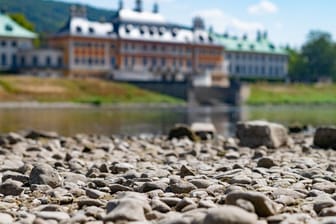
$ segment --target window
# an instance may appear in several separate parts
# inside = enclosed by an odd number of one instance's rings
[[[49,66],[47,67],[51,66],[51,59],[48,55],[46,58],[46,66]]]
[[[190,60],[187,61],[187,65],[190,69],[192,66],[192,61]]]
[[[33,66],[36,67],[38,66],[38,60],[37,56],[33,56],[32,61]]]
[[[111,66],[114,67],[115,67],[116,64],[115,57],[112,57],[111,60]]]
[[[134,66],[136,62],[136,58],[134,57],[132,57],[132,68]]]
[[[17,42],[15,41],[12,42],[12,47],[17,47]]]
[[[7,64],[7,58],[5,54],[2,54],[1,57],[1,64],[4,66],[8,65]]]
[[[147,66],[147,64],[148,62],[146,57],[143,57],[143,66]]]
[[[20,63],[22,67],[23,66],[24,68],[25,64],[25,59],[23,55],[20,59]]]
[[[152,58],[152,65],[154,68],[157,64],[156,58]]]
[[[5,30],[8,31],[13,31],[13,27],[9,24],[6,24],[5,26]]]
[[[89,32],[90,34],[94,34],[95,32],[94,28],[90,27],[89,28]]]
[[[166,65],[166,61],[165,58],[162,58],[161,61],[161,65],[164,66]]]
[[[62,57],[59,57],[58,60],[58,67],[62,67],[63,65],[63,61]]]
[[[14,53],[12,56],[12,66],[15,68],[17,65],[17,57]]]
[[[78,26],[76,28],[76,32],[78,33],[82,33],[82,28]]]
[[[124,57],[124,66],[127,67],[128,65],[128,57]]]
[[[1,46],[4,47],[7,45],[6,41],[4,40],[2,41],[1,42]]]

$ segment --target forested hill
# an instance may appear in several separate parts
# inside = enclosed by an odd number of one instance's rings
[[[43,33],[53,33],[63,26],[67,20],[69,16],[69,8],[72,4],[59,1],[41,0],[0,0],[0,8],[3,9],[8,13],[21,13],[25,15],[27,19],[35,25],[36,32]],[[113,11],[105,10],[87,6],[87,10],[88,18],[94,20],[99,20],[103,19],[108,20],[113,13]]]

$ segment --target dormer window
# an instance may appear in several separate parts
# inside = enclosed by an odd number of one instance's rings
[[[140,28],[140,31],[141,35],[144,35],[147,29],[147,27],[143,26]]]
[[[13,27],[9,24],[6,24],[5,26],[5,30],[8,31],[13,31]]]
[[[154,35],[156,31],[156,28],[154,27],[152,27],[149,32],[150,32],[150,35]]]
[[[211,44],[213,42],[213,38],[210,36],[209,35],[208,39]]]
[[[90,34],[94,34],[95,32],[94,28],[93,27],[89,27],[89,32]]]
[[[199,35],[199,38],[200,42],[204,42],[204,40],[203,36]]]
[[[125,28],[126,33],[130,34],[128,33],[130,33],[132,29],[132,25],[127,25]]]
[[[82,28],[79,26],[76,27],[76,32],[78,33],[82,33]]]
[[[174,37],[178,36],[177,35],[178,30],[177,29],[173,29],[172,32],[172,36]]]
[[[164,35],[165,29],[166,28],[162,27],[159,29],[159,35],[162,36]]]

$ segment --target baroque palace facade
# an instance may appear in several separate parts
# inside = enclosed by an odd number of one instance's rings
[[[71,9],[69,21],[58,33],[49,38],[49,46],[63,50],[65,61],[66,74],[74,76],[93,75],[101,75],[110,74],[119,79],[135,77],[147,79],[155,79],[155,77],[166,77],[203,72],[207,69],[216,70],[222,70],[223,56],[223,47],[214,40],[205,29],[203,21],[199,18],[196,18],[191,28],[167,22],[163,16],[159,13],[158,4],[154,5],[152,12],[143,12],[142,0],[137,0],[136,5],[134,10],[124,9],[121,1],[118,10],[113,17],[111,22],[99,22],[89,21],[86,17],[85,8],[79,7],[74,7]]]
[[[159,7],[156,3],[151,12],[143,11],[143,0],[136,0],[135,9],[125,9],[121,0],[118,9],[108,22],[90,21],[87,17],[85,7],[71,6],[70,15],[66,24],[56,34],[50,35],[47,39],[47,47],[40,49],[33,48],[32,41],[37,36],[14,23],[6,14],[0,14],[0,39],[11,42],[12,38],[28,42],[24,48],[22,44],[16,45],[16,49],[12,53],[4,52],[4,48],[0,48],[0,55],[11,55],[11,63],[6,60],[7,67],[0,63],[0,70],[17,70],[23,73],[43,75],[61,75],[78,77],[95,76],[108,76],[115,79],[128,80],[158,80],[183,79],[191,75],[201,75],[205,74],[228,75],[236,77],[252,76],[265,77],[275,74],[279,78],[287,76],[287,55],[285,51],[272,45],[268,40],[262,39],[254,41],[240,40],[223,35],[216,34],[206,29],[203,20],[199,18],[195,18],[191,27],[181,25],[168,22],[159,12]],[[9,23],[13,28],[4,33],[1,29],[3,25],[4,30]],[[278,64],[270,60],[268,58],[276,60]],[[263,61],[263,56],[268,60]]]

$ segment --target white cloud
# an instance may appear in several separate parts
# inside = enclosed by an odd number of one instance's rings
[[[249,6],[247,10],[248,10],[249,14],[257,15],[264,14],[272,14],[277,13],[278,9],[277,5],[274,3],[268,0],[261,0],[259,3]]]
[[[256,22],[248,21],[244,21],[230,15],[226,14],[222,11],[218,9],[206,9],[208,10],[203,10],[193,13],[193,16],[199,16],[203,18],[204,19],[207,26],[213,26],[214,30],[221,33],[228,32],[231,34],[238,35],[248,34],[250,36],[255,36],[256,32],[259,30],[264,30],[265,28],[263,24]]]

